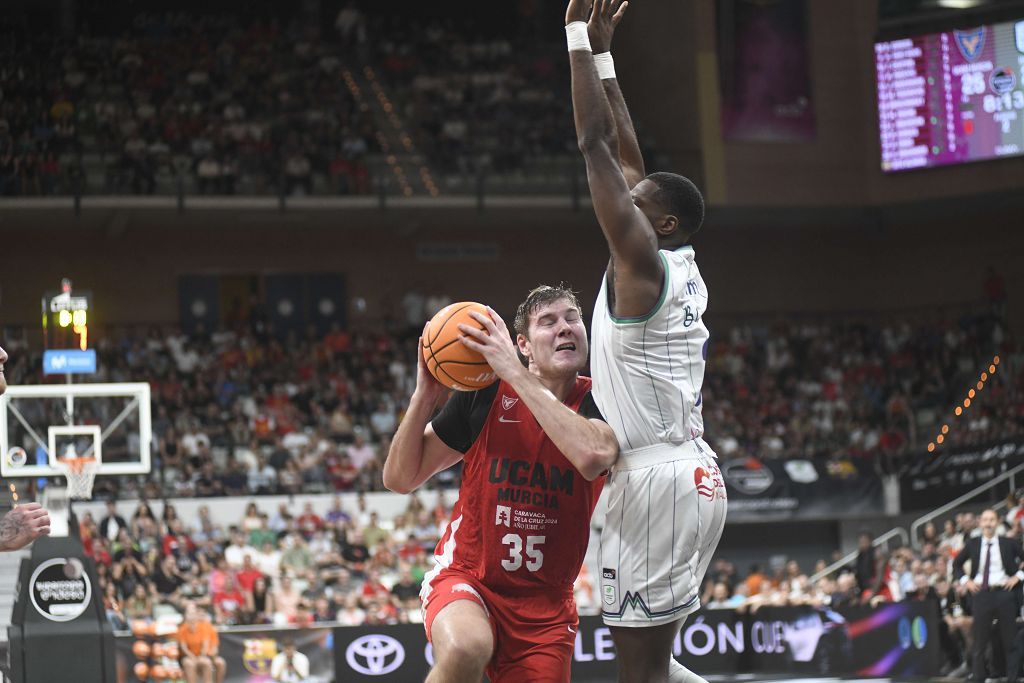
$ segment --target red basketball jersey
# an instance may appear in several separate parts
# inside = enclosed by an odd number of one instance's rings
[[[588,482],[550,440],[523,401],[509,385],[501,381],[479,435],[465,453],[462,483],[449,525],[436,548],[437,571],[447,566],[472,575],[493,591],[513,594],[548,590],[562,597],[570,593],[584,559],[590,534],[590,519],[605,479],[604,475]],[[577,412],[591,388],[591,379],[581,377],[564,403]]]

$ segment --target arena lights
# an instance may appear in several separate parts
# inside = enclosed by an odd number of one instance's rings
[[[386,156],[386,160],[396,178],[404,196],[411,196],[413,192],[401,167],[397,162],[397,157],[390,152],[390,147],[385,136],[379,128],[374,134],[382,151]],[[356,102],[359,104],[360,110],[364,112],[369,111],[369,106],[366,102],[360,89],[350,71],[346,70],[343,73],[343,79]],[[391,104],[384,110],[388,112]],[[380,101],[380,96],[378,92],[378,100]]]
[[[983,388],[985,384],[995,373],[1000,362],[999,355],[994,355],[987,371],[980,372],[980,377],[974,387],[969,389],[961,405],[957,405],[954,410],[954,414],[957,418],[961,417],[964,413],[971,405],[972,401]],[[930,454],[935,451],[938,445],[942,444],[950,430],[950,425],[947,423],[942,426],[940,432],[933,441],[928,444],[927,450]]]
[[[369,66],[364,66],[364,74],[370,84],[381,107],[392,126],[397,132],[403,146],[408,153],[415,154],[416,150],[412,138],[405,129],[400,119],[395,112],[395,108],[377,79],[374,70]],[[431,196],[435,197],[439,196],[439,190],[427,166],[422,164],[419,168],[419,174],[422,181]],[[403,191],[407,197],[412,195],[411,189],[406,182]],[[384,136],[378,132],[379,138]],[[404,179],[404,171],[401,179]]]

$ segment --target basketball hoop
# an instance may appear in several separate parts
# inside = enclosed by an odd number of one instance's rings
[[[68,485],[67,492],[67,497],[73,499],[82,499],[87,500],[91,499],[94,480],[99,468],[99,461],[94,457],[68,457],[56,459],[56,467],[61,470],[67,480]]]

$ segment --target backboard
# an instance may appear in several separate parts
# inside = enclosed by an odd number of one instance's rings
[[[11,385],[0,398],[0,474],[5,478],[16,477],[63,476],[63,472],[54,465],[58,457],[95,457],[100,462],[98,475],[122,475],[150,473],[152,433],[149,383]]]

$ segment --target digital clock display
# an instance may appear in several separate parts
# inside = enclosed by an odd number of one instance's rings
[[[1003,157],[1024,155],[1024,20],[917,36],[876,43],[875,50],[882,171],[893,172]]]

